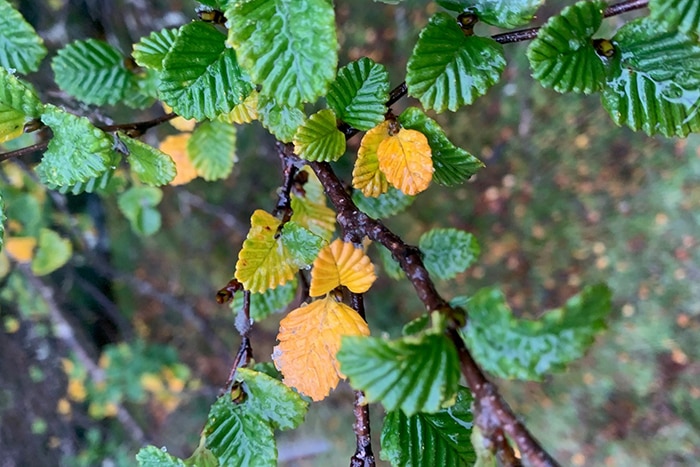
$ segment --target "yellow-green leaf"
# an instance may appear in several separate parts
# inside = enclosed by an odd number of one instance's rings
[[[379,161],[377,155],[377,151],[380,143],[384,140],[389,137],[389,122],[385,121],[380,124],[366,133],[362,139],[356,162],[352,173],[353,177],[352,183],[353,187],[361,191],[364,196],[369,197],[377,197],[387,191],[389,186],[386,177],[379,167]]]

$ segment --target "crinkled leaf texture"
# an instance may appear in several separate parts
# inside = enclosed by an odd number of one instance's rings
[[[628,23],[617,32],[613,39],[618,50],[611,63],[606,86],[602,95],[603,105],[617,125],[626,125],[635,130],[641,130],[650,135],[658,134],[684,137],[693,132],[700,130],[700,45],[696,35],[666,31],[662,24],[648,18],[641,18]]]
[[[299,269],[306,268],[312,264],[318,255],[319,251],[328,243],[326,239],[314,233],[296,222],[290,220],[284,225],[281,236],[282,242],[291,254],[294,263]]]
[[[280,323],[280,329],[277,337],[279,344],[274,348],[272,356],[276,366],[284,375],[284,383],[317,401],[324,399],[344,375],[340,371],[336,356],[341,344],[341,336],[369,336],[369,326],[356,311],[331,297],[327,296],[290,312]]]
[[[73,185],[79,182],[85,182],[94,177],[98,177],[115,164],[115,153],[112,148],[113,144],[112,138],[91,124],[87,118],[76,116],[63,111],[52,105],[47,105],[41,117],[42,122],[51,128],[53,132],[53,136],[43,157],[41,162],[35,169],[44,183],[60,186]]]
[[[560,14],[549,19],[538,33],[537,38],[528,46],[527,54],[534,77],[544,86],[562,93],[573,92],[588,94],[599,91],[604,86],[606,73],[604,62],[597,52],[592,39],[602,22],[606,3],[600,0],[594,1],[585,0],[565,8]]]
[[[682,32],[700,34],[700,3],[696,0],[649,0],[649,7],[652,18],[666,24],[670,30],[678,29]]]
[[[409,336],[394,340],[368,337],[344,337],[337,357],[342,372],[348,377],[353,388],[364,391],[368,402],[381,402],[388,411],[400,409],[408,416],[421,412],[433,413],[454,402],[454,398],[460,375],[457,351],[451,341],[442,333],[426,333],[421,335]]]
[[[480,252],[480,248],[476,239],[472,234],[453,228],[433,229],[422,235],[419,241],[419,247],[422,253],[425,266],[431,275],[443,279],[451,279],[471,266],[476,260]]]
[[[167,28],[160,31],[154,31],[148,36],[141,38],[141,40],[133,46],[133,57],[138,65],[158,71],[162,70],[164,58],[170,50],[179,34],[179,28]]]
[[[131,83],[131,72],[126,69],[123,56],[118,50],[105,42],[94,39],[76,41],[59,50],[51,62],[56,82],[61,89],[67,93],[86,103],[98,105],[115,104],[124,98],[126,91],[130,89]]]
[[[401,128],[397,133],[389,136],[380,142],[377,148],[377,156],[379,167],[389,183],[408,195],[415,195],[427,189],[431,182],[434,169],[433,167],[431,149],[425,136],[419,131]]]
[[[70,260],[73,251],[71,241],[63,238],[56,232],[46,228],[42,228],[39,235],[38,244],[38,248],[31,264],[32,273],[37,276],[47,275],[63,266]]]
[[[7,0],[0,0],[0,67],[15,70],[21,74],[25,74],[37,70],[41,61],[45,56],[47,52],[42,40],[33,28]]]
[[[503,378],[538,381],[551,372],[563,369],[565,365],[581,357],[594,341],[595,335],[605,329],[605,320],[611,309],[611,292],[604,284],[585,288],[581,293],[573,297],[561,308],[549,311],[537,320],[521,319],[514,317],[501,292],[492,288],[482,289],[469,299],[457,298],[452,301],[453,305],[465,307],[468,311],[468,324],[462,330],[462,335],[472,354],[482,368],[495,376]]]
[[[489,88],[498,82],[506,64],[502,45],[490,38],[465,35],[453,17],[445,13],[438,13],[430,19],[429,24],[421,31],[419,39],[408,62],[406,80],[409,95],[418,98],[424,108],[442,112],[447,109],[454,111],[465,105],[473,103],[476,98],[486,93]]]
[[[156,208],[162,199],[162,191],[158,188],[146,186],[134,186],[119,196],[118,201],[118,206],[121,211],[129,221],[133,231],[142,236],[149,236],[154,234],[160,229],[161,223],[161,217],[160,213]]]
[[[298,269],[294,265],[290,254],[282,242],[281,238],[277,237],[277,231],[281,221],[263,210],[256,210],[251,217],[251,227],[240,251],[235,269],[235,278],[243,284],[246,290],[256,293],[261,293],[267,290],[284,284],[293,279]]]
[[[169,454],[165,448],[161,449],[154,446],[146,446],[148,447],[141,448],[136,456],[139,467],[185,467],[186,465],[183,460]]]
[[[389,137],[389,131],[390,121],[384,121],[367,132],[362,138],[356,162],[353,169],[353,187],[361,191],[364,196],[376,198],[387,191],[389,187],[386,177],[379,167],[379,160],[377,155],[377,151],[380,143],[384,140]]]
[[[310,167],[306,166],[302,170],[308,174],[308,181],[303,185],[304,193],[298,195],[292,192],[291,201],[291,205],[293,212],[291,220],[329,242],[335,231],[336,217],[335,212],[327,206],[324,190],[320,182]]]
[[[161,79],[158,89],[162,100],[181,116],[188,119],[193,118],[200,121],[206,118],[214,119],[220,115],[229,113],[238,104],[244,100],[253,89],[248,76],[239,67],[235,51],[225,46],[225,35],[218,31],[213,25],[201,22],[192,22],[180,28],[179,34],[163,61]]]
[[[245,124],[258,119],[259,97],[259,93],[254,89],[243,102],[235,106],[231,112],[227,115],[219,117],[222,120],[230,123]]]
[[[258,102],[258,116],[260,123],[274,135],[278,139],[283,142],[288,143],[292,141],[298,129],[306,120],[306,116],[303,111],[301,104],[297,106],[290,106],[283,104],[279,104],[275,99],[260,95]]]
[[[486,23],[503,28],[514,28],[526,24],[532,20],[537,10],[544,2],[544,0],[437,0],[437,3],[447,9],[457,12],[462,12],[466,11],[476,14],[480,20]]]
[[[455,146],[450,142],[441,126],[419,109],[415,107],[408,107],[399,117],[399,121],[404,128],[416,130],[424,134],[427,138],[432,154],[432,161],[434,169],[433,178],[439,184],[450,186],[461,183],[468,179],[484,166],[480,160],[468,152]]]
[[[272,377],[246,368],[239,368],[236,372],[236,379],[243,393],[242,401],[234,401],[229,393],[220,397],[211,408],[204,432],[206,436],[206,446],[219,460],[221,466],[266,466],[275,467],[277,463],[277,452],[274,429],[285,430],[296,428],[303,420],[309,405],[299,395]]]
[[[346,140],[345,136],[337,127],[336,117],[333,111],[329,109],[323,109],[309,117],[302,125],[297,128],[296,133],[293,139],[295,153],[302,158],[311,161],[335,161],[344,154],[346,146]]]
[[[229,2],[225,12],[229,25],[228,39],[239,55],[241,64],[248,72],[256,84],[261,84],[263,93],[274,98],[280,104],[293,107],[305,102],[312,102],[325,93],[335,74],[338,58],[337,52],[338,46],[333,5],[328,0],[234,0]]]
[[[42,110],[42,105],[35,91],[31,85],[19,79],[7,70],[0,67],[0,143],[4,142],[17,137],[23,134],[24,124],[33,118],[38,118]]]
[[[176,167],[174,162],[170,156],[159,150],[136,139],[120,134],[120,139],[127,148],[129,152],[128,161],[131,167],[131,170],[142,183],[153,186],[161,186],[169,183],[176,177]]]
[[[339,119],[359,130],[369,130],[383,122],[387,109],[385,104],[389,97],[389,76],[385,67],[366,57],[362,57],[358,60],[350,63],[339,70],[336,80],[332,84],[326,97],[329,107],[334,110]]]
[[[292,280],[284,284],[273,289],[269,289],[262,293],[251,293],[250,314],[250,318],[255,321],[260,321],[272,314],[284,311],[295,297],[297,286],[296,280]],[[238,293],[235,297],[231,305],[231,307],[235,314],[242,310],[244,302],[243,293]]]
[[[393,187],[389,187],[386,193],[381,194],[377,197],[366,197],[359,191],[354,191],[352,198],[359,209],[371,217],[377,219],[381,219],[395,215],[407,209],[414,201],[416,197],[407,195]]]
[[[417,467],[452,466],[472,467],[478,458],[471,444],[470,438],[473,425],[473,418],[471,410],[472,397],[469,389],[459,386],[455,404],[431,414],[419,413],[407,417],[401,410],[389,412],[385,418],[381,433],[381,459],[391,462],[391,466],[400,467],[408,466]]]
[[[340,286],[344,286],[354,293],[363,293],[367,291],[376,279],[373,266],[369,258],[361,248],[357,248],[351,243],[336,239],[333,243],[322,249],[313,263],[309,293],[311,297],[317,297],[325,294]]]
[[[227,178],[231,173],[236,160],[236,129],[234,125],[220,121],[202,122],[195,130],[187,143],[187,150],[188,156],[197,172],[204,180],[211,181]]]

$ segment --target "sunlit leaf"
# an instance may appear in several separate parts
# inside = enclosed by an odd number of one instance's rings
[[[228,40],[239,54],[241,63],[256,84],[261,84],[263,93],[274,98],[280,104],[293,107],[305,102],[313,102],[326,91],[335,74],[338,59],[335,16],[332,4],[326,0],[236,0],[229,2],[225,14],[228,20],[229,32]]]
[[[13,139],[23,134],[24,124],[33,118],[37,118],[41,113],[42,105],[35,91],[30,84],[24,82],[17,78],[6,69],[0,67],[0,143]]]
[[[15,70],[21,74],[25,74],[37,70],[41,61],[45,56],[47,52],[42,40],[33,28],[7,0],[0,0],[0,67]]]
[[[297,106],[289,106],[277,103],[274,99],[260,95],[258,99],[258,117],[262,125],[280,141],[287,143],[292,141],[298,128],[306,122],[306,116],[301,105]]]
[[[360,191],[354,191],[352,198],[358,208],[374,219],[380,219],[394,215],[403,211],[411,205],[416,197],[407,195],[393,187],[389,187],[388,191],[375,198],[365,197]]]
[[[415,195],[427,189],[432,179],[433,169],[431,150],[426,137],[421,132],[401,128],[397,133],[384,139],[377,148],[377,155],[380,170],[385,174],[387,181],[407,195]]]
[[[172,185],[180,185],[188,183],[197,177],[198,173],[187,152],[187,144],[191,136],[190,132],[177,135],[170,135],[161,141],[159,148],[162,152],[170,156],[176,167],[176,177],[169,183]]]
[[[176,166],[171,157],[157,149],[136,139],[120,134],[120,139],[129,151],[128,161],[132,171],[141,182],[148,185],[159,186],[172,182],[176,175]]]
[[[220,115],[229,113],[235,105],[243,101],[251,91],[252,87],[247,76],[238,65],[236,54],[233,49],[226,47],[224,34],[218,31],[214,25],[195,21],[181,27],[179,34],[164,60],[159,90],[162,100],[172,107],[176,113],[186,118],[194,118],[198,120],[213,119]]]
[[[60,186],[73,185],[101,175],[115,164],[115,153],[113,149],[113,139],[102,131],[92,125],[87,118],[76,116],[63,111],[52,105],[47,105],[41,117],[42,122],[53,130],[53,136],[41,161],[36,170],[43,182]]]
[[[453,17],[445,13],[438,13],[430,19],[429,24],[421,31],[419,39],[408,62],[406,80],[409,95],[418,98],[425,108],[441,112],[447,109],[454,111],[463,106],[473,103],[476,98],[482,95],[499,80],[506,63],[502,45],[490,38],[465,35]]]
[[[373,266],[369,258],[361,248],[357,248],[351,243],[337,239],[329,245],[321,250],[313,263],[313,268],[311,272],[310,296],[317,297],[325,294],[340,286],[345,286],[353,293],[363,293],[367,291],[376,279]]]
[[[160,449],[154,446],[146,446],[148,447],[141,448],[136,456],[139,467],[186,467],[184,461],[171,455],[164,449]]]
[[[605,320],[611,309],[611,292],[604,284],[585,288],[579,295],[572,298],[561,308],[548,311],[537,320],[517,319],[511,312],[502,293],[496,289],[483,289],[467,300],[460,298],[453,300],[452,304],[465,307],[468,311],[468,323],[461,333],[472,354],[482,368],[497,377],[538,381],[551,372],[563,369],[565,365],[581,357],[594,341],[595,335],[606,329]]]
[[[284,311],[294,298],[298,283],[294,280],[286,283],[273,289],[269,289],[262,293],[251,293],[250,318],[257,322],[262,320],[271,314]],[[231,305],[233,311],[236,313],[243,308],[243,293],[237,293]]]
[[[31,265],[31,269],[34,275],[39,276],[46,275],[56,270],[66,264],[71,257],[73,252],[71,241],[63,238],[56,232],[47,228],[43,228],[40,232],[37,249]]]
[[[263,210],[256,210],[251,217],[251,227],[240,251],[235,269],[235,276],[244,286],[246,290],[257,293],[261,293],[267,290],[284,284],[293,279],[298,269],[294,267],[290,253],[284,246],[281,239],[276,235],[281,221]]]
[[[161,223],[161,217],[160,213],[156,208],[162,198],[162,192],[159,188],[144,186],[136,186],[131,188],[118,197],[118,207],[124,215],[129,221],[133,231],[142,236],[149,236],[154,234],[160,229]]]
[[[419,413],[407,417],[401,410],[389,412],[385,418],[381,433],[381,459],[389,461],[395,467],[411,466],[416,467],[457,466],[472,467],[476,461],[476,454],[470,440],[473,418],[471,410],[472,397],[469,389],[459,386],[455,404],[431,414]]]
[[[12,259],[20,263],[28,263],[34,258],[37,241],[36,237],[8,237],[5,241],[4,250]]]
[[[364,57],[341,68],[326,97],[329,106],[342,121],[360,130],[369,130],[383,122],[387,110],[385,104],[389,97],[389,77],[385,67],[366,57]]]
[[[143,38],[133,46],[133,57],[138,65],[159,71],[163,68],[163,60],[173,45],[179,33],[179,29],[175,28],[167,28],[160,31],[153,31],[150,35]]]
[[[449,140],[441,126],[419,109],[415,107],[408,107],[399,117],[399,121],[404,128],[418,131],[426,136],[432,153],[432,161],[434,169],[433,180],[441,184],[449,186],[461,183],[468,179],[484,166],[482,162],[470,153],[453,145]]]
[[[534,77],[544,86],[562,93],[571,92],[590,94],[600,90],[604,85],[606,72],[603,60],[596,50],[592,39],[602,22],[606,3],[600,0],[592,1],[585,0],[565,8],[560,14],[549,19],[539,31],[537,37],[529,46],[527,54]]]
[[[356,162],[353,171],[353,178],[352,183],[354,188],[360,190],[364,196],[376,198],[388,190],[389,185],[384,174],[379,168],[379,161],[377,155],[377,151],[380,143],[384,140],[389,137],[389,128],[390,122],[384,121],[377,126],[366,133],[362,138]]]
[[[404,337],[396,340],[367,337],[345,337],[337,357],[343,373],[347,375],[353,388],[365,391],[367,402],[380,402],[389,411],[401,409],[408,417],[418,412],[434,413],[452,402],[457,390],[460,373],[457,353],[451,341],[443,334],[426,333],[421,335]]]
[[[335,388],[343,375],[339,372],[336,354],[340,346],[342,336],[369,336],[369,327],[356,311],[344,304],[336,301],[333,297],[328,296],[290,312],[280,323],[280,330],[277,337],[279,344],[274,348],[273,357],[276,367],[284,374],[284,383],[317,401],[325,398],[331,390]]]
[[[700,3],[695,0],[650,0],[648,5],[652,18],[668,25],[668,29],[677,29],[682,32],[689,33],[700,34]]]
[[[477,15],[480,20],[486,23],[503,28],[514,28],[526,24],[532,20],[537,10],[544,2],[544,0],[437,0],[438,4],[449,10],[460,12],[466,11]]]
[[[323,109],[309,117],[297,130],[293,139],[295,153],[302,158],[311,161],[335,161],[344,154],[346,146],[346,140],[344,135],[337,127],[336,118],[334,112],[328,109]]]
[[[696,36],[678,32],[669,32],[659,23],[648,18],[642,18],[628,23],[617,32],[613,39],[617,50],[611,63],[606,86],[602,95],[603,105],[617,125],[626,125],[635,130],[642,130],[649,135],[660,134],[667,136],[685,136],[700,129],[700,45]]]
[[[231,124],[220,121],[202,122],[195,130],[187,142],[187,153],[196,171],[204,180],[210,181],[228,178],[236,160],[235,150],[236,146],[236,128]]]
[[[314,233],[295,222],[291,220],[284,225],[282,232],[282,242],[289,252],[293,259],[295,265],[299,268],[306,268],[313,263],[322,247],[328,243],[326,239]]]
[[[449,279],[464,271],[475,262],[480,252],[480,248],[475,237],[471,234],[457,229],[447,228],[445,229],[433,229],[422,235],[419,241],[419,247],[422,253],[425,266],[431,275],[443,279]]]
[[[219,118],[230,123],[244,124],[258,119],[258,107],[259,95],[257,91],[253,90],[243,102],[235,106],[231,112],[227,115],[221,117]]]

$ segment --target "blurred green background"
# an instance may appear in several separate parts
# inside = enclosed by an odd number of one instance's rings
[[[436,116],[453,142],[480,157],[488,166],[465,185],[451,189],[433,185],[407,212],[387,220],[387,225],[413,244],[431,227],[457,227],[475,234],[483,248],[480,263],[454,280],[437,283],[444,296],[469,295],[484,285],[500,285],[517,315],[532,317],[561,304],[587,284],[604,281],[614,290],[614,308],[608,332],[600,336],[587,357],[541,384],[498,381],[508,401],[550,452],[564,465],[659,466],[700,465],[700,263],[697,234],[700,223],[700,136],[677,140],[651,138],[614,126],[595,96],[563,96],[542,88],[530,78],[524,52],[527,44],[506,46],[509,65],[500,84],[469,108]],[[134,465],[133,455],[144,442],[167,446],[170,452],[186,457],[195,447],[209,407],[226,379],[239,342],[229,307],[216,304],[214,295],[230,278],[252,211],[273,208],[281,174],[259,168],[279,166],[272,138],[256,123],[239,129],[237,166],[225,182],[209,183],[198,180],[182,187],[166,187],[159,209],[163,219],[162,231],[146,239],[135,236],[111,196],[48,194],[29,177],[26,167],[39,157],[0,166],[0,186],[8,200],[8,223],[50,225],[74,240],[76,254],[66,267],[40,279],[0,255],[0,465]],[[17,4],[54,51],[68,41],[92,37],[104,39],[128,52],[132,43],[153,30],[183,24],[194,16],[194,1],[38,0]],[[366,1],[336,1],[342,64],[365,55],[388,65],[393,84],[399,84],[418,32],[437,7],[434,3],[408,0],[395,7]],[[354,449],[350,389],[344,384],[323,403],[313,404],[303,427],[279,436],[280,466],[346,465]],[[367,315],[374,335],[393,334],[423,310],[407,281],[393,281],[382,274],[367,297]],[[161,114],[158,108],[135,114],[122,108],[93,109],[78,105],[56,89],[48,63],[31,78],[47,101],[60,104],[102,122],[140,120]],[[253,342],[256,359],[269,360],[280,315],[254,326]],[[348,179],[359,138],[349,141],[348,155],[335,166]],[[549,1],[538,16],[545,19],[573,1]],[[150,143],[177,131],[166,125],[146,137]],[[382,408],[373,406],[374,435],[381,431]],[[395,113],[416,102],[406,98],[394,107]],[[607,20],[606,31],[614,30],[621,19]],[[8,149],[33,142],[27,138],[10,143]],[[477,34],[497,32],[478,26]]]

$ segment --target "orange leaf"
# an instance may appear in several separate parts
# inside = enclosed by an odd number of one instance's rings
[[[186,119],[180,116],[178,116],[173,119],[169,120],[169,124],[175,128],[180,131],[187,132],[192,132],[197,122],[195,119]],[[164,103],[162,103],[162,107],[167,114],[173,111],[171,107]]]
[[[356,162],[352,173],[353,177],[352,183],[353,187],[359,190],[367,197],[377,197],[388,190],[388,183],[386,177],[379,168],[379,161],[377,155],[377,150],[381,142],[390,136],[389,131],[390,121],[384,121],[376,127],[368,131],[362,139]]]
[[[379,145],[377,151],[380,169],[385,175],[389,183],[408,195],[415,195],[427,189],[431,181],[434,169],[432,163],[431,150],[425,135],[415,130],[409,130],[401,128],[398,133],[383,140]]]
[[[175,178],[170,183],[170,185],[181,185],[189,182],[198,176],[196,170],[187,153],[187,143],[192,134],[189,133],[181,133],[183,134],[167,136],[160,144],[159,149],[171,157],[176,166],[177,173]]]
[[[35,250],[37,243],[37,239],[34,237],[10,237],[7,238],[3,249],[7,252],[8,256],[20,263],[28,263],[33,259]]]
[[[368,290],[376,278],[373,266],[368,256],[360,248],[356,248],[351,244],[337,239],[321,250],[314,261],[311,275],[310,296],[315,297],[323,295],[341,285],[345,286],[354,293],[363,293]]]
[[[370,334],[368,325],[353,309],[329,296],[293,310],[280,323],[280,330],[277,337],[279,344],[274,348],[272,357],[276,366],[284,375],[283,383],[318,401],[326,397],[330,391],[336,387],[340,379],[344,377],[340,371],[336,356],[341,344],[341,337],[345,335],[366,336]]]

